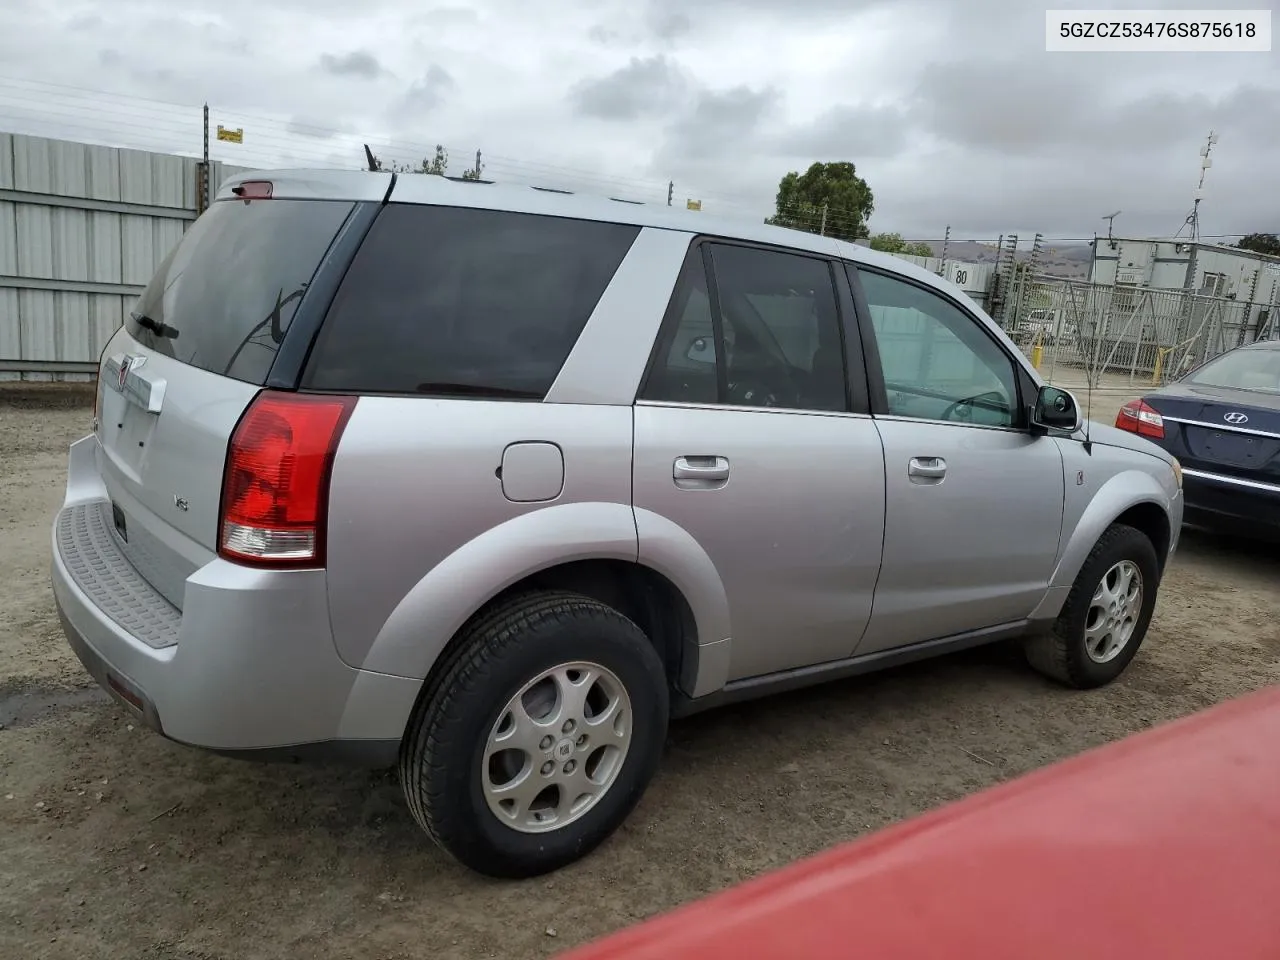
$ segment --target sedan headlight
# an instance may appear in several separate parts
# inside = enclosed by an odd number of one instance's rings
[[[1178,459],[1176,458],[1172,458],[1171,467],[1179,489],[1183,489],[1183,473],[1181,465]]]

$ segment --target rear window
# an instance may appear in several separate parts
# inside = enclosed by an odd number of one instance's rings
[[[1186,378],[1186,382],[1199,385],[1247,390],[1280,395],[1280,348],[1252,348],[1232,351],[1209,362]]]
[[[160,266],[126,321],[130,335],[150,348],[202,369],[258,385],[264,383],[277,351],[302,296],[332,241],[354,206],[351,202],[275,200],[219,201],[195,221]]]
[[[639,231],[635,226],[487,210],[392,204],[380,214],[349,269],[315,345],[303,385],[312,389],[378,393],[542,399]]]

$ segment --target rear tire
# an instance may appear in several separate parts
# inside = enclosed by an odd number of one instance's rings
[[[618,828],[638,802],[657,768],[668,724],[669,695],[663,663],[647,637],[631,620],[600,602],[566,591],[523,594],[497,603],[467,624],[446,662],[423,690],[409,723],[400,758],[400,777],[411,814],[436,842],[467,867],[491,877],[514,879],[545,874],[584,857]]]
[[[1143,642],[1154,610],[1160,576],[1159,562],[1152,543],[1141,531],[1123,524],[1113,524],[1102,534],[1081,569],[1056,622],[1047,633],[1028,638],[1024,644],[1025,655],[1032,668],[1052,679],[1079,690],[1099,687],[1112,682],[1123,673]]]

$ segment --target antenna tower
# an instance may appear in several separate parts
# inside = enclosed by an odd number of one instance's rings
[[[1210,156],[1212,148],[1218,141],[1218,135],[1211,130],[1204,145],[1200,149],[1199,153],[1201,158],[1198,184],[1194,195],[1193,210],[1174,238],[1182,234],[1183,229],[1190,228],[1190,240],[1194,243],[1198,241],[1200,237],[1199,206],[1203,197],[1203,187],[1207,170],[1212,166],[1212,161]]]

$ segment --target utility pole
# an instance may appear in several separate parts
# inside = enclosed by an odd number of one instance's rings
[[[820,235],[825,235],[825,226],[827,218],[828,208],[828,204],[824,201],[821,214]]]
[[[667,205],[671,207],[673,200],[674,182],[669,180],[669,185],[667,201]]]
[[[941,271],[939,275],[945,278],[946,272],[950,234],[951,230],[950,225],[947,225],[945,230],[941,255]]]
[[[207,101],[203,106],[203,145],[197,206],[197,215],[201,214],[208,208],[210,200],[210,184],[211,178],[209,150],[209,108]]]
[[[994,318],[1002,328],[1006,328],[1010,303],[1012,296],[1014,283],[1017,277],[1017,262],[1018,238],[1016,234],[1011,234],[1004,237],[1004,242],[1007,246],[1007,254],[1004,258],[999,282],[1000,298]]]
[[[1027,267],[1027,272],[1028,276],[1034,276],[1038,267],[1042,251],[1043,237],[1042,233],[1036,233],[1034,239],[1031,253]]]
[[[1247,341],[1248,327],[1251,321],[1261,270],[1261,265],[1255,270],[1249,286],[1249,295],[1248,302],[1243,311],[1239,330],[1237,346],[1243,346]],[[1255,331],[1254,338],[1255,340],[1260,331]]]

